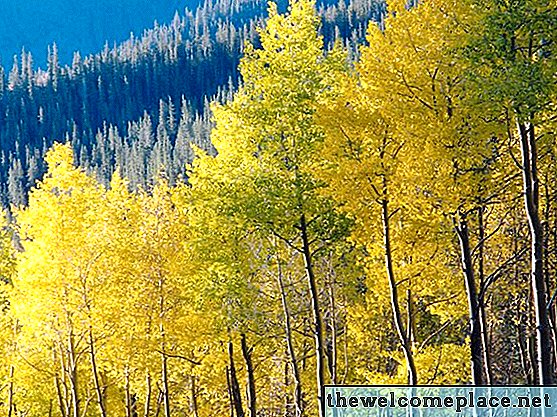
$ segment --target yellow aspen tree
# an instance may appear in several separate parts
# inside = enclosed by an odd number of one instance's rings
[[[474,109],[466,95],[467,88],[464,84],[465,63],[456,59],[453,50],[466,30],[466,9],[456,2],[425,1],[407,10],[403,2],[390,2],[384,29],[370,25],[368,38],[369,46],[363,48],[354,79],[344,82],[344,93],[338,98],[333,108],[324,111],[324,123],[332,129],[331,139],[323,149],[337,151],[328,158],[332,192],[339,197],[348,211],[357,214],[356,223],[366,230],[362,242],[371,242],[378,233],[369,229],[381,220],[388,277],[394,277],[392,255],[393,251],[407,264],[403,254],[419,266],[420,249],[405,250],[400,242],[410,243],[408,232],[414,230],[423,251],[422,261],[441,272],[435,282],[441,290],[451,289],[455,295],[462,291],[461,283],[441,278],[451,276],[452,257],[443,256],[449,251],[461,258],[469,312],[471,369],[473,381],[481,384],[483,380],[481,318],[482,306],[471,254],[473,249],[470,242],[469,217],[487,203],[489,196],[497,193],[496,179],[504,178],[504,173],[497,171],[502,165],[497,141],[493,142],[493,135],[502,131],[484,121],[480,109]],[[370,191],[365,195],[351,193],[340,181],[347,181],[350,171],[353,177],[363,176],[357,189]],[[409,351],[404,329],[397,318],[397,302],[392,301],[395,323],[404,352]],[[367,212],[374,201],[379,202],[382,210],[381,219],[371,220]],[[460,241],[460,247],[453,248],[449,222],[454,222],[454,229]],[[417,297],[420,293],[419,280],[414,280],[415,290],[409,288]],[[390,278],[391,295],[399,286]],[[407,367],[412,369],[411,358],[407,352]],[[462,313],[462,309],[454,309],[455,317]],[[346,167],[336,161],[345,159]],[[393,223],[400,227],[393,233]],[[395,252],[389,247],[398,244]],[[407,268],[400,265],[401,273]],[[480,238],[482,249],[485,242]]]
[[[300,255],[307,282],[315,350],[315,398],[320,396],[321,386],[328,381],[323,313],[321,277],[316,275],[317,248],[322,249],[341,238],[345,233],[348,223],[345,218],[334,211],[332,201],[320,194],[321,182],[314,177],[312,171],[317,157],[316,148],[323,138],[323,133],[313,120],[318,97],[326,89],[327,79],[324,61],[323,42],[317,31],[319,22],[312,1],[293,1],[286,15],[279,15],[275,5],[271,3],[266,28],[260,31],[262,48],[256,49],[248,45],[240,67],[243,83],[231,102],[214,108],[216,127],[212,134],[212,140],[218,152],[216,157],[204,157],[197,161],[190,178],[193,189],[205,186],[206,180],[221,184],[226,204],[221,204],[222,212],[230,216],[246,230],[257,232],[261,236],[272,236],[284,242]]]
[[[14,280],[14,290],[11,299],[11,306],[21,328],[19,337],[24,343],[20,351],[25,363],[38,373],[35,380],[27,381],[30,392],[36,391],[50,396],[49,400],[57,404],[60,413],[64,416],[78,417],[87,413],[92,394],[87,388],[89,380],[87,357],[92,354],[90,341],[91,313],[102,288],[103,277],[97,269],[98,261],[103,255],[99,239],[102,234],[99,205],[103,191],[99,184],[73,165],[73,155],[69,146],[56,144],[46,157],[49,170],[45,178],[30,195],[28,207],[15,213],[24,251],[18,257],[18,273]]]
[[[557,89],[554,75],[556,71],[555,49],[556,39],[555,23],[557,18],[554,3],[546,1],[531,0],[518,3],[483,1],[472,1],[463,3],[472,10],[469,31],[460,49],[468,60],[471,78],[475,83],[477,90],[477,102],[483,104],[487,115],[498,118],[507,125],[508,138],[519,150],[521,157],[517,163],[522,182],[525,213],[530,235],[530,277],[536,335],[536,384],[551,385],[554,379],[552,372],[556,353],[552,346],[549,307],[549,285],[544,268],[547,255],[542,221],[541,204],[544,170],[555,170],[554,166],[547,164],[548,160],[543,161],[543,149],[552,146],[555,136],[551,127],[554,113],[554,105]]]
[[[107,358],[105,362],[124,394],[126,415],[141,414],[147,417],[159,411],[167,415],[188,409],[190,394],[184,388],[197,367],[201,366],[204,356],[202,352],[211,341],[205,329],[211,327],[212,314],[200,312],[196,307],[198,300],[193,264],[185,244],[189,238],[186,217],[187,212],[183,205],[185,188],[181,186],[171,188],[165,180],[160,180],[150,192],[130,193],[127,189],[127,182],[115,174],[106,195],[108,211],[105,219],[110,236],[106,244],[111,256],[106,258],[104,267],[113,280],[111,297],[107,297],[105,310],[110,312],[110,317],[105,317],[115,330],[105,348]]]

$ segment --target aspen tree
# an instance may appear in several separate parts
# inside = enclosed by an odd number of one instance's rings
[[[318,21],[312,1],[293,1],[286,15],[278,14],[276,6],[271,3],[266,28],[261,31],[261,50],[248,45],[240,67],[243,80],[242,88],[236,93],[232,102],[214,109],[216,127],[212,134],[212,141],[219,154],[212,160],[200,160],[194,168],[191,178],[193,188],[201,187],[204,178],[223,183],[228,195],[222,209],[246,229],[273,236],[284,241],[302,256],[310,300],[316,360],[316,394],[320,397],[321,388],[327,381],[325,335],[320,279],[316,274],[316,248],[333,241],[343,234],[348,223],[334,212],[332,202],[318,194],[322,185],[311,173],[317,155],[315,151],[323,136],[313,117],[318,96],[326,88],[323,43],[317,31]]]
[[[465,3],[473,10],[469,33],[463,44],[464,55],[468,58],[472,70],[471,75],[477,86],[477,103],[491,103],[486,107],[491,117],[499,117],[507,125],[509,139],[520,151],[521,159],[518,163],[522,181],[525,211],[530,233],[530,272],[536,334],[536,381],[543,385],[551,385],[554,379],[552,372],[553,358],[557,353],[553,351],[551,339],[550,321],[548,312],[549,290],[543,266],[548,252],[544,246],[544,235],[540,203],[541,178],[544,173],[539,170],[555,168],[543,167],[540,151],[548,141],[554,140],[554,133],[548,128],[551,123],[557,89],[554,76],[557,66],[555,55],[557,16],[554,4],[548,1],[529,0],[522,2],[473,1]]]

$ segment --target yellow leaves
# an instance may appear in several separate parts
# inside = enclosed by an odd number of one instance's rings
[[[277,14],[276,4],[270,3],[268,20],[264,29],[260,30],[262,48],[252,52],[253,56],[247,55],[248,59],[243,62],[241,68],[246,69],[253,65],[257,65],[259,69],[266,68],[272,72],[286,70],[292,71],[298,69],[304,72],[301,76],[309,74],[302,63],[305,58],[314,59],[322,49],[322,40],[315,30],[319,24],[319,20],[315,12],[315,3],[311,0],[295,0],[290,3],[288,14],[283,15]],[[312,62],[308,61],[307,65],[311,66]],[[246,78],[246,74],[242,71],[242,75]]]
[[[29,203],[30,208],[19,211],[15,214],[24,239],[22,243],[26,251],[20,256],[20,274],[15,283],[26,283],[21,273],[37,285],[29,287],[19,287],[29,298],[30,302],[37,299],[31,296],[38,287],[49,288],[52,305],[54,312],[61,301],[79,288],[100,254],[97,247],[97,228],[96,219],[99,213],[97,203],[101,194],[101,187],[73,166],[71,148],[57,144],[47,157],[51,168],[49,175],[31,195]],[[63,283],[63,292],[53,293],[59,282]],[[58,257],[56,251],[64,255]]]
[[[416,367],[424,385],[460,385],[465,383],[470,380],[469,353],[469,347],[467,343],[458,344],[450,343],[443,343],[441,344],[432,344],[420,349],[416,349],[415,356]],[[389,380],[381,375],[377,375],[375,383],[392,384],[406,384],[407,380],[406,369],[402,366],[398,366],[396,376]],[[402,364],[404,360],[401,354],[394,354],[393,359]]]
[[[436,346],[429,346],[416,356],[418,369],[419,367],[423,379],[428,384],[462,384],[470,380],[469,359],[469,346],[467,342],[460,345],[449,343]]]
[[[467,312],[464,288],[458,264],[459,254],[453,243],[454,236],[450,216],[457,208],[468,209],[476,204],[480,195],[492,187],[489,176],[493,167],[481,168],[494,152],[489,142],[493,130],[483,121],[481,112],[470,105],[468,89],[462,76],[467,66],[452,53],[467,29],[458,21],[467,11],[450,0],[426,0],[410,8],[402,0],[388,3],[390,14],[385,20],[384,29],[372,24],[368,30],[369,46],[363,47],[355,73],[339,77],[336,95],[328,97],[319,107],[319,121],[327,133],[321,152],[324,160],[317,167],[319,174],[329,185],[323,192],[337,199],[341,209],[356,220],[351,239],[365,248],[366,286],[366,303],[369,309],[389,305],[389,288],[386,277],[384,235],[381,225],[380,202],[385,201],[389,206],[390,244],[401,309],[407,309],[403,296],[409,290],[413,299],[422,306],[422,312],[444,322],[466,317]],[[421,381],[435,363],[433,357],[446,348],[447,365],[467,357],[465,344],[452,346],[442,339],[430,353],[416,353]],[[364,374],[373,381],[388,380],[389,370],[379,368]],[[447,377],[435,376],[447,382],[451,375],[466,380],[468,374],[458,374],[450,370]],[[406,379],[404,366],[399,366],[400,382]],[[368,310],[369,320],[385,320]],[[360,329],[369,339],[371,329]],[[402,356],[395,361],[404,364]]]
[[[387,9],[392,15],[397,16],[397,17],[406,12],[407,12],[407,9],[408,1],[404,0],[389,0],[387,3]]]
[[[31,194],[29,207],[17,212],[18,227],[24,232],[24,252],[19,255],[18,275],[14,280],[14,289],[10,297],[12,312],[21,325],[19,339],[27,350],[19,352],[30,365],[26,372],[32,374],[37,366],[54,371],[61,366],[53,355],[59,351],[65,351],[68,338],[73,337],[85,343],[91,330],[96,345],[97,363],[100,368],[109,370],[116,384],[124,385],[126,371],[136,386],[142,386],[146,370],[155,375],[159,372],[161,346],[168,342],[168,352],[183,353],[180,349],[195,350],[199,335],[212,326],[214,315],[196,310],[200,293],[195,270],[196,266],[185,243],[188,239],[187,211],[184,206],[188,201],[188,189],[183,186],[170,187],[167,182],[161,181],[149,192],[129,193],[126,180],[115,174],[109,190],[105,190],[94,180],[73,166],[71,148],[67,145],[56,145],[48,154],[49,170],[43,182]],[[90,381],[88,357],[81,355],[76,365],[87,385]],[[37,391],[29,401],[40,401]],[[50,390],[54,388],[51,377],[46,383]]]
[[[410,133],[416,126],[419,130],[421,125],[412,125],[406,126],[412,113],[427,116],[429,111],[436,112],[437,117],[447,113],[443,104],[448,97],[458,94],[455,85],[459,71],[449,51],[450,47],[455,45],[463,29],[455,25],[453,16],[447,16],[441,9],[440,2],[426,1],[408,10],[403,9],[386,18],[384,32],[374,25],[370,25],[368,35],[369,46],[362,48],[362,56],[358,68],[362,76],[362,83],[364,90],[377,95],[384,100],[384,105],[394,114],[404,112],[404,116],[398,119],[402,126],[396,126]],[[423,129],[428,129],[428,118],[420,117],[418,122],[423,125]]]
[[[115,173],[108,191],[74,165],[70,146],[57,144],[47,156],[49,172],[30,197],[30,207],[16,212],[25,251],[21,256],[12,299],[14,316],[22,318],[20,339],[30,346],[24,357],[33,365],[58,369],[53,353],[65,348],[68,337],[83,338],[92,331],[100,366],[115,387],[122,388],[128,375],[132,387],[140,392],[146,374],[158,375],[163,351],[172,355],[171,383],[183,387],[196,376],[207,413],[225,408],[226,341],[246,329],[257,335],[259,375],[270,386],[284,376],[285,356],[277,346],[284,337],[283,315],[277,274],[287,283],[284,297],[295,322],[294,349],[307,355],[308,311],[307,288],[303,287],[304,261],[299,253],[301,216],[307,217],[318,286],[323,285],[322,299],[338,297],[341,314],[325,303],[322,308],[329,333],[331,317],[337,314],[339,335],[346,337],[348,359],[364,366],[348,370],[350,382],[405,382],[404,361],[393,327],[386,267],[382,203],[387,203],[392,263],[403,317],[413,311],[413,346],[421,382],[452,383],[468,380],[467,349],[463,336],[444,333],[446,324],[461,323],[467,315],[464,290],[450,216],[457,210],[472,210],[490,189],[492,167],[481,167],[496,151],[490,135],[495,131],[483,121],[481,113],[470,107],[463,72],[465,65],[449,53],[463,30],[456,22],[455,0],[425,0],[408,11],[404,2],[392,0],[384,31],[372,24],[359,62],[351,68],[339,43],[325,55],[313,1],[293,0],[288,15],[280,15],[272,4],[267,28],[261,31],[262,50],[247,44],[241,67],[243,85],[230,103],[212,106],[216,126],[210,135],[218,155],[212,156],[199,150],[189,172],[189,184],[172,187],[162,179],[153,189],[130,193],[127,181]],[[501,258],[506,244],[503,238],[489,249]],[[78,364],[85,379],[91,374],[83,358]],[[314,383],[309,371],[302,371],[304,387]],[[485,255],[485,269],[494,269],[497,263]],[[498,228],[491,223],[485,227],[488,234]],[[181,356],[200,363],[178,362]],[[186,407],[183,395],[174,402]]]
[[[45,157],[45,160],[48,166],[51,173],[57,172],[55,171],[60,169],[60,172],[68,171],[74,168],[74,164],[73,157],[73,153],[70,146],[59,143],[55,143],[52,148]]]

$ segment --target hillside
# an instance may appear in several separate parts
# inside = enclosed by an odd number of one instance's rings
[[[42,157],[54,141],[71,140],[80,164],[99,175],[99,179],[106,184],[117,165],[133,184],[147,186],[163,164],[172,179],[184,174],[185,165],[192,157],[190,141],[209,151],[208,133],[210,128],[208,103],[234,89],[238,82],[238,64],[245,41],[257,43],[257,27],[262,26],[267,12],[266,3],[253,0],[215,0],[175,16],[168,25],[158,25],[113,47],[106,46],[96,54],[86,55],[76,52],[70,64],[62,64],[59,49],[53,46],[48,56],[46,69],[36,69],[30,52],[21,55],[10,68],[0,68],[0,193],[3,204],[25,204],[27,191],[44,172]],[[367,22],[382,17],[383,4],[354,0],[349,3],[330,1],[319,6],[323,20],[322,31],[329,45],[339,36],[353,47],[364,38]],[[281,1],[278,9],[286,9],[286,2]]]

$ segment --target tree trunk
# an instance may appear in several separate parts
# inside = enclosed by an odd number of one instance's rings
[[[331,377],[331,382],[334,386],[338,383],[338,379],[337,375],[338,371],[337,364],[338,359],[337,342],[338,338],[336,302],[334,287],[334,272],[332,264],[333,260],[330,258],[330,273],[328,283],[328,290],[330,313],[329,327],[330,331],[330,342],[327,347],[329,370]]]
[[[169,395],[168,372],[168,367],[166,355],[163,350],[162,357],[162,377],[163,393],[164,417],[170,417],[170,402]]]
[[[314,326],[313,332],[315,339],[316,361],[317,394],[319,409],[319,416],[324,417],[323,403],[321,396],[321,390],[325,383],[325,350],[323,336],[323,323],[320,310],[319,297],[316,280],[313,269],[312,253],[310,247],[306,219],[303,213],[300,220],[300,228],[303,247],[302,249],[304,258],[307,279],[310,292]]]
[[[58,387],[60,390],[60,396],[62,399],[61,406],[64,406],[64,412],[61,414],[65,417],[71,416],[72,403],[71,394],[71,390],[68,385],[69,365],[67,365],[66,360],[64,356],[64,350],[62,342],[58,342],[54,348],[54,349],[58,348],[59,352],[59,360],[61,373],[58,380]],[[56,357],[56,349],[54,352]]]
[[[59,407],[61,416],[63,417],[67,417],[66,411],[66,407],[62,394],[60,383],[59,375],[57,374],[56,374],[54,379]],[[11,414],[7,417],[11,417]],[[11,409],[11,405],[10,403],[10,407]]]
[[[132,417],[131,397],[130,388],[129,371],[127,366],[126,365],[125,374],[125,401],[126,413],[126,417]]]
[[[138,413],[137,408],[138,399],[137,394],[136,395],[135,393],[131,395],[131,416],[134,417],[138,417]]]
[[[286,362],[285,361],[284,368],[284,413],[283,413],[285,417],[294,415],[291,410],[292,410],[292,406],[291,397],[288,389],[290,385],[289,374],[290,363]]]
[[[7,412],[8,417],[12,417],[13,405],[14,389],[13,391],[14,385],[13,381],[14,375],[14,367],[12,364],[10,367],[9,377],[9,381],[8,402],[8,414]]]
[[[525,123],[518,121],[518,127],[521,145],[524,198],[530,233],[531,243],[531,286],[534,303],[536,334],[536,341],[537,383],[546,386],[552,384],[552,349],[547,308],[547,290],[545,285],[544,272],[543,230],[539,215],[539,185],[537,165],[537,148],[534,127],[532,123]]]
[[[170,417],[170,398],[168,378],[168,359],[166,353],[166,342],[164,322],[165,314],[164,280],[160,276],[158,285],[159,287],[159,319],[160,321],[159,326],[161,341],[161,372],[163,396],[164,417]]]
[[[157,396],[156,403],[155,412],[154,417],[158,417],[160,413],[161,407],[163,400],[163,392],[159,389]]]
[[[243,417],[245,416],[242,405],[241,393],[237,377],[236,371],[233,354],[233,344],[230,340],[228,346],[230,365],[230,384],[231,390],[234,409],[236,413],[236,417]]]
[[[281,300],[285,322],[285,328],[287,347],[294,380],[295,404],[296,409],[295,414],[296,417],[300,416],[303,412],[302,395],[302,388],[298,364],[294,347],[293,342],[290,312],[288,306],[280,259],[277,253],[277,262],[278,266],[277,277],[281,296]]]
[[[151,377],[149,372],[147,372],[146,375],[146,396],[144,408],[144,417],[149,417],[150,411],[151,396],[152,392],[151,381]]]
[[[195,376],[191,375],[191,407],[194,417],[199,417],[197,399],[197,392],[195,382]]]
[[[252,361],[251,356],[251,350],[247,347],[246,337],[244,333],[242,333],[241,338],[241,344],[242,352],[246,365],[247,378],[248,388],[248,406],[250,413],[250,417],[256,417],[256,395],[254,373]]]
[[[231,384],[230,371],[228,365],[226,368],[227,389],[229,396],[230,416],[234,417],[234,401],[232,388]]]
[[[529,335],[526,340],[527,342],[527,346],[529,358],[529,361],[531,365],[531,384],[536,385],[538,380],[539,380],[537,367],[535,366],[536,362],[536,339],[535,335]]]
[[[71,391],[72,413],[72,417],[80,417],[80,402],[78,384],[77,359],[77,355],[75,351],[75,347],[73,331],[70,331],[68,338],[69,370],[68,368]]]
[[[104,393],[99,380],[98,371],[96,361],[96,355],[94,347],[94,341],[92,329],[90,327],[89,332],[89,346],[94,384],[97,397],[97,400],[101,417],[107,417],[106,410]]]
[[[489,348],[490,344],[489,339],[490,339],[487,328],[487,320],[485,307],[482,300],[479,306],[480,310],[480,328],[482,343],[483,361],[485,377],[485,385],[492,385],[493,381],[491,365],[491,360],[489,352]]]
[[[415,345],[416,341],[416,325],[414,317],[414,306],[412,298],[412,294],[410,289],[407,289],[407,298],[406,302],[407,310],[407,339],[410,347],[413,349]]]
[[[488,385],[492,385],[492,376],[490,354],[490,348],[489,338],[487,330],[486,303],[486,298],[484,294],[483,299],[479,300],[478,307],[479,308],[480,328],[482,344],[483,359],[483,363],[485,378],[485,383]],[[479,246],[478,272],[479,274],[480,289],[483,289],[485,285],[484,258],[485,229],[484,220],[484,206],[480,205],[478,212]]]
[[[394,322],[397,333],[406,361],[409,385],[416,385],[418,380],[413,354],[404,326],[399,304],[399,300],[397,284],[395,280],[391,249],[389,216],[388,203],[386,198],[387,192],[386,178],[383,178],[383,188],[384,196],[381,202],[381,208],[383,228],[384,245],[385,263],[390,290],[390,298]]]
[[[483,373],[483,361],[481,327],[481,322],[478,298],[472,260],[469,238],[469,232],[467,222],[466,215],[461,213],[455,226],[456,232],[459,240],[461,256],[462,268],[464,275],[468,302],[469,312],[470,344],[472,381],[474,385],[479,386],[484,384]]]
[[[548,299],[547,311],[550,330],[550,334],[552,343],[552,351],[556,353],[552,357],[552,369],[557,370],[557,319],[555,315],[554,302],[552,293],[551,258],[552,248],[550,247],[551,233],[550,226],[552,205],[551,207],[552,197],[549,189],[551,184],[551,180],[547,175],[544,182],[545,198],[545,206],[543,211],[544,219],[542,222],[544,257],[544,275],[546,292]]]
[[[344,366],[343,375],[340,381],[340,384],[344,385],[346,383],[346,379],[348,375],[349,369],[349,364],[348,343],[348,327],[346,323],[345,323],[344,327],[343,336],[343,348]]]

